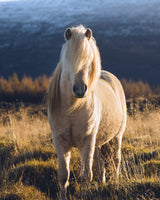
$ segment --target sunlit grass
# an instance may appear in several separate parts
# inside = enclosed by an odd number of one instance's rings
[[[56,153],[53,146],[52,137],[48,122],[47,117],[44,113],[45,108],[38,106],[34,106],[32,107],[22,107],[16,111],[16,109],[8,110],[1,112],[0,119],[0,172],[0,199],[25,199],[40,200],[57,199],[59,189],[57,171],[58,167]],[[135,115],[128,115],[127,128],[123,138],[122,149],[122,161],[120,179],[116,182],[112,180],[108,181],[104,186],[100,184],[94,179],[91,185],[86,188],[84,188],[79,178],[80,166],[80,159],[78,150],[74,148],[72,151],[72,157],[70,165],[71,174],[70,177],[70,185],[68,189],[68,195],[69,199],[112,199],[116,200],[123,199],[160,199],[160,122],[160,112],[153,110],[155,111],[140,113],[138,110]]]

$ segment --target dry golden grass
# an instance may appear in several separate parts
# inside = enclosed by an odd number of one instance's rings
[[[160,169],[158,164],[154,171],[153,167],[151,170],[153,170],[152,176],[149,175],[149,172],[147,168],[147,164],[152,163],[154,166],[159,163],[160,165],[160,114],[158,111],[154,111],[150,113],[138,113],[133,116],[128,116],[128,119],[126,131],[124,135],[123,142],[122,150],[124,158],[123,162],[122,163],[122,169],[126,169],[128,170],[124,173],[126,174],[128,179],[127,181],[134,180],[140,181],[149,180],[154,182],[154,181],[160,184],[160,179],[159,181],[160,173]],[[157,175],[156,170],[158,170],[159,172]]]
[[[133,116],[128,116],[128,122],[125,135],[125,139],[128,139],[128,143],[131,143],[131,145],[142,149],[146,148],[149,150],[159,147],[160,147],[160,112],[158,111],[152,111],[154,112],[146,113],[138,113]]]
[[[0,191],[0,199],[8,199],[12,200],[17,199],[35,200],[52,199],[57,199],[59,189],[57,175],[57,160],[55,151],[52,142],[51,132],[48,124],[47,117],[43,111],[46,109],[39,106],[23,107],[17,109],[1,110],[0,115]],[[134,115],[128,117],[127,128],[123,138],[122,153],[122,162],[121,173],[119,182],[110,181],[103,186],[101,185],[94,179],[92,184],[86,192],[79,181],[79,176],[80,164],[78,151],[74,148],[72,152],[70,185],[68,189],[68,195],[69,199],[121,199],[160,199],[160,117],[160,113],[156,111],[142,113],[138,112]]]

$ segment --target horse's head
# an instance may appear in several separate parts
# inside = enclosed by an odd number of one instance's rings
[[[92,35],[92,31],[89,28],[85,29],[81,24],[80,26],[72,28],[68,28],[65,32],[65,38],[67,42],[65,44],[61,55],[64,59],[63,58],[65,68],[69,75],[70,80],[72,85],[72,91],[73,95],[77,98],[81,98],[85,97],[93,85],[94,82],[99,78],[100,74],[101,64],[99,52],[94,39]]]

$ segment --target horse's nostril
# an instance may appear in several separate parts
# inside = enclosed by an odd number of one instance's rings
[[[87,90],[87,86],[88,85],[84,84],[84,94]]]
[[[73,85],[73,92],[76,96],[77,97],[81,98],[84,97],[85,94],[87,90],[87,85],[83,84],[76,84],[78,85]]]
[[[73,88],[73,92],[76,93],[77,89],[76,85],[74,85]]]

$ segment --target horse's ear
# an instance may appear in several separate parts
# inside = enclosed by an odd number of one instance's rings
[[[85,36],[86,36],[89,41],[92,35],[92,33],[91,29],[87,28],[86,33],[85,31]]]
[[[65,39],[68,40],[71,38],[72,34],[71,29],[69,27],[65,32]]]

